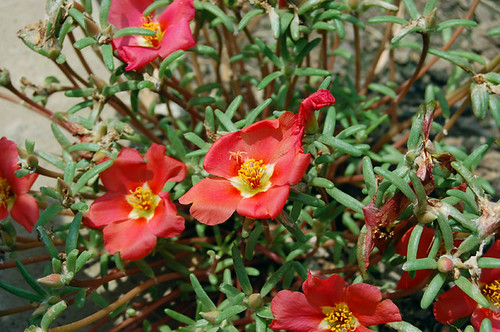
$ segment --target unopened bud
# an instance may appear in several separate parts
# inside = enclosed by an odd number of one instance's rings
[[[248,304],[251,309],[255,310],[261,308],[264,303],[262,296],[260,293],[252,293],[248,298]]]
[[[220,312],[216,310],[212,311],[206,312],[200,312],[200,315],[206,320],[213,324],[215,324],[215,321],[218,316],[219,316]]]
[[[62,279],[60,274],[50,274],[50,275],[37,279],[37,281],[41,284],[55,289],[63,287],[65,285]]]
[[[446,256],[441,256],[438,260],[437,264],[437,268],[439,272],[446,273],[451,271],[454,269],[454,265],[453,261],[450,257]]]
[[[6,86],[11,85],[10,73],[9,72],[7,69],[0,68],[0,86]]]
[[[34,155],[29,155],[27,159],[27,164],[29,168],[29,170],[33,171],[37,169],[39,163],[38,158]]]
[[[426,25],[426,29],[431,29],[435,28],[437,24],[436,19],[436,14],[437,8],[434,8],[428,15],[425,20]]]

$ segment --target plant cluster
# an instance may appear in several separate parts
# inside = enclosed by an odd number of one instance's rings
[[[473,0],[464,16],[445,20],[441,1],[427,1],[422,7],[411,0],[277,0],[100,0],[48,0],[46,20],[19,30],[19,38],[31,50],[51,60],[61,71],[37,84],[11,81],[8,68],[0,68],[0,97],[20,104],[52,121],[50,128],[61,149],[58,155],[38,150],[30,139],[22,147],[5,137],[0,139],[0,270],[16,268],[23,284],[0,281],[1,289],[26,300],[26,306],[0,310],[1,317],[32,311],[26,331],[123,331],[367,331],[374,330],[431,331],[439,326],[461,331],[500,331],[500,209],[498,189],[474,173],[484,155],[500,143],[493,138],[471,151],[446,143],[446,137],[470,109],[478,120],[490,119],[500,128],[500,53],[491,59],[458,47],[456,41],[479,26],[473,15],[481,1]],[[429,83],[422,92],[417,87],[438,61],[449,70],[446,84]],[[82,308],[91,301],[102,308],[91,315],[64,322],[57,317],[69,307]],[[72,106],[61,113],[48,109],[48,100],[63,97],[72,101]],[[418,54],[407,75],[395,60],[397,54]],[[39,247],[47,253],[19,260],[17,253]],[[112,295],[107,293],[110,283],[131,279]],[[108,72],[96,71],[88,56],[98,57]],[[44,261],[45,270],[32,274],[26,266]],[[492,40],[500,35],[499,26],[486,32]],[[19,226],[24,227],[33,237],[18,236]],[[97,268],[100,276],[91,279],[85,272]],[[407,101],[409,95],[420,102],[418,108]],[[36,185],[42,176],[49,185]]]

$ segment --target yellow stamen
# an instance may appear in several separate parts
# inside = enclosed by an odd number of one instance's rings
[[[126,198],[128,202],[132,207],[132,210],[130,214],[130,218],[145,218],[149,220],[154,214],[155,209],[161,199],[157,195],[153,194],[146,184],[143,186],[137,187],[134,191],[130,190],[130,194]]]
[[[0,177],[0,205],[6,206],[8,205],[8,201],[14,196],[14,194],[10,185],[7,179]]]
[[[252,158],[246,161],[242,164],[238,173],[238,177],[242,179],[247,185],[253,189],[259,187],[261,179],[264,174],[266,170],[266,166],[262,160],[258,161]]]
[[[328,324],[328,328],[332,331],[337,332],[341,332],[354,331],[356,328],[356,320],[354,316],[345,303],[339,303],[329,309],[324,320]]]
[[[496,306],[496,307],[500,307],[500,280],[496,280],[486,285],[482,288],[482,293],[488,300],[490,302]]]
[[[159,46],[163,36],[163,32],[161,29],[160,24],[151,20],[151,17],[148,16],[143,18],[144,24],[143,22],[142,28],[150,30],[154,32],[155,32],[155,36],[141,36],[141,37],[145,43],[146,44],[142,46],[153,47],[155,48]]]

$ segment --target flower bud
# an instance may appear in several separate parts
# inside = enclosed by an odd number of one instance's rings
[[[62,287],[65,285],[62,279],[60,274],[51,274],[41,278],[37,279],[38,282],[43,285],[53,288],[57,289]]]
[[[11,84],[10,74],[8,70],[0,68],[0,86],[7,86]]]
[[[260,293],[252,293],[248,298],[248,304],[251,309],[255,310],[261,308],[264,303],[262,296]]]
[[[36,156],[31,154],[31,155],[28,156],[27,160],[27,164],[30,170],[36,170],[38,166],[39,162],[37,157]]]
[[[446,273],[451,271],[454,269],[454,265],[453,261],[450,257],[446,256],[441,256],[438,260],[437,264],[437,268],[439,272]]]
[[[215,324],[215,321],[218,316],[219,316],[220,312],[221,311],[215,310],[214,311],[204,312],[200,312],[200,315],[206,320],[213,324]]]

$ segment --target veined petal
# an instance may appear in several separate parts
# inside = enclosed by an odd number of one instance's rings
[[[402,319],[399,309],[391,300],[387,299],[376,305],[373,313],[369,315],[363,315],[353,311],[354,314],[360,323],[365,326],[377,325],[386,323],[393,322],[401,321]],[[366,306],[370,305],[367,302]]]
[[[129,215],[132,210],[132,206],[128,203],[124,194],[108,192],[94,201],[91,205],[88,213],[84,219],[84,224],[90,227],[100,227],[108,225],[111,223],[123,221],[129,219]]]
[[[184,230],[184,218],[178,215],[177,214],[177,210],[174,204],[170,201],[168,192],[162,192],[158,195],[162,198],[155,210],[154,216],[149,220],[147,224],[149,229],[155,236],[160,237],[169,238],[177,235]]]
[[[174,24],[168,24],[161,41],[159,52],[160,57],[165,58],[170,54],[178,50],[186,50],[194,46],[195,46],[195,41],[190,29],[189,22],[188,20],[181,20]]]
[[[126,68],[127,71],[134,70],[140,68],[149,63],[155,60],[159,55],[158,49],[149,47],[135,46],[123,46],[116,51],[122,59],[128,64]]]
[[[235,211],[242,197],[237,189],[231,185],[229,181],[223,178],[217,177],[210,177],[202,180],[195,185],[185,194],[179,199],[179,203],[187,205],[191,203],[190,213],[194,218],[203,223],[209,225],[215,225],[226,221]]]
[[[117,157],[114,161],[112,166],[100,173],[101,180],[108,191],[128,194],[130,190],[134,190],[136,187],[141,186],[152,177],[152,173],[147,170],[146,163],[143,158],[137,150],[130,148],[122,148]]]
[[[147,182],[152,192],[156,194],[160,192],[167,181],[173,181],[178,182],[183,180],[186,175],[186,165],[183,163],[165,155],[166,148],[164,146],[153,143],[144,156],[147,161],[147,168],[152,174],[152,178]]]
[[[23,226],[27,231],[31,233],[34,225],[35,225],[39,217],[39,211],[37,203],[34,197],[28,194],[24,194],[16,197],[14,203],[10,212],[13,219]]]
[[[194,19],[195,12],[194,6],[193,4],[193,0],[175,0],[164,10],[158,18],[158,20],[161,26],[162,30],[168,29],[169,26],[173,25],[184,24],[183,20],[188,22]]]
[[[314,306],[319,308],[329,306],[333,306],[338,303],[345,301],[346,289],[345,281],[338,275],[333,275],[326,279],[314,278],[310,272],[302,287],[307,300]]]
[[[478,304],[461,290],[461,289],[454,285],[452,288],[439,296],[435,304],[433,309],[436,320],[444,324],[450,324],[457,319],[470,315],[474,311]]]
[[[273,186],[266,191],[258,193],[251,197],[241,199],[236,209],[236,210],[240,215],[258,219],[268,218],[272,219],[276,218],[283,208],[288,197],[290,188],[287,186],[283,186],[275,187]]]
[[[103,229],[104,241],[104,246],[112,255],[120,251],[121,258],[128,260],[136,260],[144,257],[152,251],[156,245],[157,239],[155,235],[151,233],[144,218],[138,219],[130,219],[120,222],[111,223]]]
[[[144,10],[154,1],[150,0],[112,0],[110,7],[108,17],[109,22],[119,29],[130,27],[139,27],[143,25],[142,19]]]
[[[480,330],[481,323],[484,319],[488,318],[490,320],[492,327],[492,331],[500,331],[500,313],[495,312],[492,310],[480,307],[478,307],[473,312],[470,320],[475,329],[478,331]]]
[[[346,294],[346,302],[352,312],[358,317],[358,315],[370,315],[374,314],[377,306],[382,299],[381,291],[375,286],[364,283],[359,283],[347,287]]]
[[[281,329],[291,331],[307,332],[320,331],[329,331],[326,329],[320,329],[320,325],[325,316],[321,310],[310,305],[304,294],[300,292],[294,292],[286,290],[282,290],[272,299],[271,308],[272,313],[275,317],[269,327],[275,330]]]

